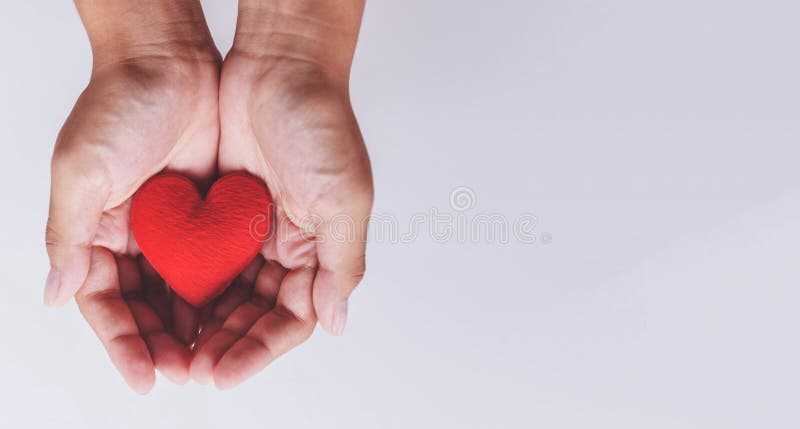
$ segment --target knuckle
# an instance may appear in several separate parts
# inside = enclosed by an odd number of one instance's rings
[[[68,231],[63,230],[57,226],[59,223],[53,220],[51,216],[48,220],[45,233],[45,246],[49,255],[55,255],[76,250],[90,248],[92,244],[90,240],[78,240],[70,239],[71,236]]]
[[[365,275],[366,271],[366,263],[365,258],[363,255],[357,259],[353,268],[350,272],[350,277],[354,280],[356,284],[362,280]]]
[[[363,257],[359,257],[357,261],[355,261],[346,269],[344,269],[334,274],[334,280],[337,284],[337,288],[343,291],[349,292],[356,288],[361,282],[365,276],[366,270],[366,266]]]
[[[351,275],[352,287],[351,289],[354,289],[360,285],[365,275],[365,271],[361,270],[359,273]]]
[[[292,321],[301,329],[295,330],[301,334],[301,342],[309,337],[316,323],[315,314],[312,305],[307,308],[289,308],[289,306],[282,304],[277,304],[271,311],[279,318]]]
[[[45,233],[45,244],[48,251],[52,250],[58,246],[63,241],[58,229],[54,225],[54,223],[51,216],[48,220]]]

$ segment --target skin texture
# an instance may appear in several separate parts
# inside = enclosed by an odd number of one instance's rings
[[[168,377],[179,383],[187,382],[190,355],[188,347],[194,337],[197,321],[196,310],[169,292],[142,257],[129,231],[130,197],[145,179],[163,169],[180,172],[203,182],[214,177],[218,129],[214,63],[200,64],[202,70],[190,70],[197,66],[150,59],[137,59],[96,71],[90,83],[78,100],[57,141],[52,163],[51,205],[46,237],[47,247],[53,269],[47,282],[57,275],[59,286],[47,285],[45,300],[49,305],[62,305],[79,286],[75,298],[81,312],[100,338],[114,363],[134,390],[145,393],[154,383],[154,365]]]
[[[264,179],[271,191],[276,204],[276,234],[266,241],[261,256],[219,301],[199,337],[190,373],[201,384],[212,380],[223,389],[238,384],[310,336],[318,319],[327,332],[340,336],[347,317],[347,298],[363,276],[367,221],[374,196],[369,159],[349,99],[349,69],[364,3],[350,2],[351,9],[324,2],[273,2],[241,1],[235,44],[224,62],[220,90],[221,137],[218,162],[221,173],[243,169]],[[330,228],[335,219],[343,220],[344,230]],[[322,16],[311,16],[310,8]]]
[[[304,64],[281,64],[277,70],[267,61],[233,52],[228,57],[223,68],[220,101],[222,131],[219,156],[220,172],[244,170],[263,178],[271,190],[276,204],[277,233],[265,243],[262,255],[267,261],[253,282],[245,278],[239,287],[252,288],[250,300],[244,292],[239,299],[225,299],[216,313],[216,321],[202,334],[190,372],[197,381],[206,382],[213,378],[218,387],[229,387],[243,380],[310,336],[318,317],[326,329],[334,335],[341,335],[345,322],[348,296],[364,274],[365,223],[372,204],[372,181],[367,153],[345,91],[331,86],[312,72],[301,81],[297,77],[309,72]],[[330,224],[335,219],[353,221],[339,222],[350,237],[338,236]]]
[[[156,368],[176,383],[186,383],[191,355],[188,345],[194,340],[198,318],[197,311],[172,294],[142,257],[129,231],[129,198],[148,177],[164,169],[183,173],[201,182],[214,179],[219,130],[218,101],[219,53],[197,40],[210,39],[204,22],[196,21],[198,32],[159,32],[155,29],[176,21],[188,28],[186,17],[193,10],[171,6],[156,13],[153,2],[139,2],[140,10],[114,2],[77,2],[78,8],[92,43],[94,62],[90,82],[75,104],[58,137],[52,159],[51,202],[45,241],[52,268],[45,285],[45,303],[52,306],[63,305],[74,295],[80,311],[100,339],[116,367],[135,392],[145,393],[153,387]],[[127,22],[141,22],[141,29],[124,27]]]
[[[241,0],[235,43],[220,72],[220,57],[212,43],[198,1],[147,0],[139,2],[78,0],[77,5],[93,47],[94,65],[91,80],[60,132],[53,155],[51,201],[46,240],[52,268],[45,285],[45,303],[58,307],[74,296],[83,315],[103,343],[116,367],[134,390],[144,394],[153,386],[155,368],[178,384],[193,379],[225,388],[238,384],[310,336],[318,320],[330,334],[342,334],[347,314],[347,298],[363,276],[367,220],[374,196],[368,157],[349,100],[349,72],[364,1],[310,0],[276,1]],[[226,293],[204,309],[194,309],[174,295],[142,257],[129,231],[129,198],[147,178],[163,170],[183,173],[206,187],[219,174],[243,169],[265,180],[276,202],[277,234],[266,239],[260,256],[238,277]],[[344,218],[345,232],[330,227]]]

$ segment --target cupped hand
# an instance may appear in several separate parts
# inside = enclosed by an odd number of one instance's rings
[[[220,112],[221,134],[218,163],[221,174],[242,169],[260,177],[267,183],[276,204],[274,233],[267,237],[261,255],[217,302],[201,329],[191,367],[192,378],[204,383],[213,380],[221,388],[233,386],[259,371],[277,357],[301,343],[311,335],[318,320],[327,331],[335,335],[341,334],[346,321],[348,296],[363,277],[367,220],[372,206],[373,188],[369,159],[349,99],[347,83],[306,62],[283,58],[254,56],[234,48],[223,64],[220,91]]]
[[[51,265],[45,288],[45,302],[53,307],[63,305],[74,295],[81,311],[104,345],[112,361],[132,388],[144,394],[153,386],[156,368],[173,381],[181,383],[188,381],[191,355],[189,348],[197,331],[197,315],[194,309],[169,291],[141,255],[129,230],[129,198],[146,179],[164,169],[186,174],[201,183],[211,182],[215,176],[219,132],[218,99],[219,55],[215,52],[205,58],[168,58],[161,56],[122,59],[93,69],[91,81],[76,103],[59,135],[53,155],[50,212],[47,226],[46,243]]]

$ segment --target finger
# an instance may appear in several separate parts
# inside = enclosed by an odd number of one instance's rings
[[[274,232],[270,233],[264,244],[261,253],[266,259],[278,261],[285,267],[292,269],[317,265],[316,244],[313,233],[314,222],[309,220],[306,224],[309,232],[295,224],[282,207],[278,206],[275,211],[275,216]]]
[[[255,305],[250,301],[246,301],[234,310],[228,318],[224,320],[214,334],[203,343],[200,347],[196,349],[190,367],[190,376],[199,383],[205,384],[211,381],[214,367],[224,353],[240,338],[244,335],[247,331],[267,310]]]
[[[119,274],[121,292],[131,311],[141,335],[145,341],[153,361],[155,367],[170,380],[178,384],[185,384],[189,378],[188,372],[190,359],[190,353],[188,348],[166,332],[162,321],[151,306],[143,298],[141,284],[142,279],[137,262],[131,258],[122,256],[116,258]]]
[[[281,284],[285,277],[290,271],[274,261],[268,261],[263,267],[256,278],[252,296],[252,300],[260,307],[271,309],[275,306],[278,297]]]
[[[128,257],[116,255],[115,260],[117,267],[121,295],[125,298],[132,296],[141,296],[141,281],[142,279],[138,265],[134,260]]]
[[[139,298],[128,299],[128,304],[139,329],[140,335],[144,338],[155,367],[170,380],[178,384],[185,384],[189,379],[189,364],[191,360],[191,354],[188,347],[166,332],[160,319],[149,305]]]
[[[121,296],[117,267],[113,255],[105,248],[95,247],[90,255],[90,269],[83,287],[75,295],[76,301],[81,312],[104,346],[113,363],[133,390],[141,394],[147,393],[155,383],[154,365],[146,343],[140,335],[138,327],[129,307]]]
[[[141,287],[144,300],[150,305],[162,321],[166,331],[171,331],[172,323],[170,299],[170,294],[163,280],[142,254],[138,258],[140,271],[142,278],[142,285]]]
[[[253,284],[238,277],[218,300],[210,311],[206,320],[202,322],[200,332],[195,343],[195,351],[201,349],[205,343],[217,333],[222,327],[227,317],[241,305],[245,302],[249,300],[252,294]]]
[[[250,284],[254,284],[256,279],[265,263],[266,262],[262,256],[258,255],[248,264],[238,277],[243,281]]]
[[[174,383],[181,385],[185,384],[190,380],[189,371],[191,360],[191,350],[184,344],[168,333],[162,330],[157,330],[145,334],[146,342],[151,353],[155,367],[166,377]]]
[[[143,300],[136,298],[128,301],[129,306],[152,357],[155,368],[176,384],[185,384],[189,379],[189,366],[191,359],[191,353],[187,346],[165,331],[163,323],[153,309]]]
[[[212,380],[214,368],[219,360],[235,342],[242,338],[258,319],[273,308],[279,286],[286,273],[285,269],[275,262],[267,262],[260,271],[256,280],[255,289],[260,289],[259,293],[254,293],[251,299],[239,305],[228,315],[217,313],[218,320],[225,321],[212,329],[216,329],[211,337],[203,341],[196,350],[190,370],[193,379],[204,384]],[[270,291],[274,288],[274,294]]]
[[[60,306],[68,302],[85,281],[90,267],[92,241],[110,192],[109,180],[104,172],[95,166],[100,163],[94,162],[81,155],[74,155],[58,148],[65,146],[63,142],[59,142],[52,161],[51,172],[51,190],[49,214],[46,232],[46,245],[51,267],[45,285],[44,303],[49,306]]]
[[[320,323],[326,331],[334,335],[342,335],[347,318],[349,296],[364,276],[367,229],[368,210],[364,211],[354,211],[347,215],[337,216],[334,220],[324,223],[323,239],[317,243],[317,253],[319,265],[313,288],[313,302]]]
[[[176,337],[186,345],[191,345],[197,336],[199,324],[199,310],[190,304],[178,295],[173,293],[171,298],[172,300],[172,321],[173,331]]]
[[[257,276],[265,262],[262,256],[258,255],[251,262],[214,303],[203,310],[203,316],[201,319],[202,331],[206,331],[206,335],[210,334],[206,326],[209,321],[219,320],[222,321],[242,303],[251,297],[254,284]]]
[[[285,277],[281,285],[276,306],[257,321],[247,332],[244,337],[238,340],[221,358],[214,369],[214,382],[221,389],[233,387],[259,371],[279,356],[306,340],[313,331],[316,321],[312,300],[311,287],[314,280],[315,271],[312,267],[290,271]]]
[[[216,301],[211,308],[206,309],[201,320],[201,326],[200,333],[195,342],[195,350],[200,349],[222,326],[226,318],[240,305],[251,298],[254,284],[259,273],[265,262],[263,258],[259,255],[254,258],[251,262]]]

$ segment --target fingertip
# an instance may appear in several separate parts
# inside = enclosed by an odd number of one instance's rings
[[[174,337],[162,331],[157,331],[146,336],[145,342],[149,350],[155,369],[170,381],[176,384],[185,384],[189,382],[189,366],[192,360],[192,353],[190,349],[182,344]]]
[[[132,390],[141,395],[145,395],[153,389],[156,381],[155,368],[152,362],[142,362],[141,364],[137,365],[133,368],[129,367],[129,372],[123,374],[123,376]]]
[[[263,349],[263,345],[248,337],[244,337],[231,347],[220,360],[214,369],[213,378],[215,386],[221,390],[225,390],[230,389],[238,385],[263,369],[272,361],[273,357],[271,353],[265,349],[261,352],[253,352],[253,348],[258,349]]]
[[[347,319],[348,311],[348,292],[353,289],[350,287],[337,287],[337,280],[332,272],[324,270],[320,270],[316,276],[313,288],[313,296],[314,308],[321,326],[328,333],[335,336],[339,336],[343,334]]]
[[[335,336],[339,336],[343,335],[347,320],[348,310],[348,299],[341,302],[332,304],[323,303],[319,307],[321,308],[317,312],[317,316],[320,324],[325,331],[330,335]]]
[[[152,389],[156,381],[155,366],[148,349],[143,339],[138,335],[126,335],[120,336],[105,344],[110,358],[112,362],[131,389],[140,394],[146,394]]]
[[[229,390],[237,386],[242,381],[234,381],[233,379],[217,377],[215,375],[214,380],[215,387],[221,390]]]
[[[340,336],[343,334],[347,319],[348,311],[348,301],[347,299],[337,304],[334,308],[329,332],[335,336]]]
[[[45,282],[44,295],[44,305],[48,307],[55,307],[59,291],[60,285],[60,275],[58,271],[52,268],[49,271],[47,278]]]
[[[61,307],[68,303],[85,282],[89,272],[92,258],[92,247],[87,248],[73,249],[63,251],[63,256],[54,261],[45,284],[45,304],[49,307]]]
[[[221,390],[228,390],[234,388],[246,379],[248,377],[243,377],[238,372],[231,369],[226,365],[216,369],[213,375],[213,380],[215,387]]]
[[[208,376],[204,375],[193,375],[192,378],[195,382],[201,385],[205,386],[210,384],[213,379],[213,377],[209,375]]]
[[[148,394],[153,388],[155,384],[155,374],[153,374],[150,380],[144,380],[140,382],[133,383],[129,383],[129,386],[138,394],[143,396]]]
[[[196,354],[192,361],[189,368],[189,375],[191,379],[200,384],[205,385],[209,384],[213,378],[213,363],[211,358],[202,352],[201,354]]]
[[[174,370],[169,371],[161,371],[162,374],[173,383],[179,385],[183,385],[187,384],[190,380],[188,370],[178,371]]]

